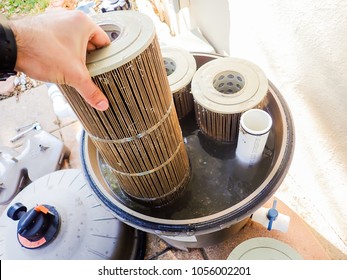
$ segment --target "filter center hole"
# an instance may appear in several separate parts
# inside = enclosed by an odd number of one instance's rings
[[[215,77],[213,83],[214,88],[218,91],[224,94],[234,94],[238,92],[244,87],[245,83],[245,79],[240,73],[233,71],[223,71],[225,72],[218,73]]]
[[[167,76],[169,76],[173,73],[175,72],[176,68],[176,64],[174,60],[170,58],[164,58],[164,65],[166,70]]]
[[[121,33],[121,28],[119,26],[112,24],[101,24],[100,27],[105,31],[109,38],[111,42],[112,42],[116,41],[119,37]]]

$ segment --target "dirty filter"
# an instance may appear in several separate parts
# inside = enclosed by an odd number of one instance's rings
[[[191,93],[191,81],[196,71],[196,62],[193,55],[187,51],[183,49],[175,47],[163,46],[161,50],[167,75],[175,106],[179,120],[188,115],[193,109],[194,107],[193,97]]]
[[[87,55],[87,66],[93,80],[108,98],[110,105],[109,109],[103,112],[98,111],[87,104],[74,88],[65,85],[59,86],[88,134],[104,159],[111,168],[123,191],[132,198],[148,205],[159,206],[169,203],[179,195],[189,180],[190,174],[189,162],[177,116],[153,22],[149,17],[139,12],[131,11],[119,11],[96,15],[92,18],[106,31],[112,41],[109,46]]]
[[[236,143],[238,134],[240,117],[243,112],[253,108],[263,108],[262,102],[268,90],[268,82],[266,77],[262,70],[256,65],[244,59],[229,57],[215,59],[209,62],[199,68],[194,76],[191,84],[195,105],[196,120],[202,132],[217,140],[232,143]]]

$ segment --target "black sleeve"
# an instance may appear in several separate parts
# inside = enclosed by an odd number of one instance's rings
[[[4,19],[0,19],[0,80],[5,80],[11,75],[15,74],[14,68],[15,68],[17,56],[17,49],[15,37],[13,32]]]

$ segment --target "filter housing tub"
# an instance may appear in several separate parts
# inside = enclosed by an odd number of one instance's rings
[[[114,212],[118,219],[133,227],[159,236],[170,244],[178,248],[198,248],[213,245],[224,240],[232,234],[238,232],[245,224],[253,213],[263,205],[278,189],[285,177],[291,162],[294,149],[294,128],[290,111],[283,97],[269,80],[269,90],[264,101],[264,109],[272,116],[273,124],[265,149],[262,160],[254,166],[246,167],[239,163],[235,155],[236,144],[218,142],[200,131],[196,122],[194,112],[180,120],[181,127],[191,166],[192,176],[183,194],[171,204],[158,208],[148,207],[140,204],[128,197],[119,187],[109,168],[102,158],[86,133],[82,134],[81,154],[84,173],[92,188],[101,201]],[[202,53],[194,53],[198,68],[205,63],[221,56]]]

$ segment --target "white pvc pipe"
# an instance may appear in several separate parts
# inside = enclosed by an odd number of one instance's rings
[[[263,110],[257,109],[252,109],[247,111],[241,115],[238,140],[236,151],[236,155],[239,160],[248,165],[253,165],[261,160],[263,152],[270,130],[272,126],[272,118],[268,113]]]

